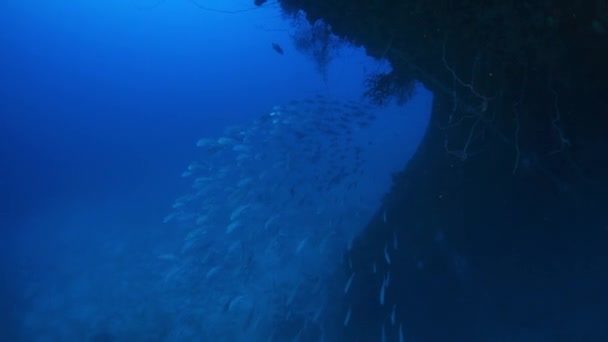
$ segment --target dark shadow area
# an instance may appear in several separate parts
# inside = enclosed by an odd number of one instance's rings
[[[383,339],[398,340],[401,333],[410,341],[607,341],[608,330],[602,322],[608,314],[608,277],[604,271],[608,266],[608,219],[604,211],[608,198],[608,103],[605,98],[608,52],[608,5],[606,1],[569,2],[553,1],[536,4],[495,1],[454,3],[439,1],[367,1],[285,0],[280,2],[287,14],[303,10],[311,23],[321,19],[332,27],[332,32],[354,45],[365,47],[371,56],[389,59],[398,80],[418,80],[435,94],[433,115],[425,140],[406,169],[394,177],[394,187],[377,216],[347,255],[353,265],[337,272],[332,330],[340,332],[332,340],[367,341]],[[404,87],[392,87],[381,80],[369,83],[371,99],[387,92],[402,98]],[[343,295],[344,284],[353,272],[357,275],[347,296]],[[349,307],[352,313],[348,324],[343,323]]]

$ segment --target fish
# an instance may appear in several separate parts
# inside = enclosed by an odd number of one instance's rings
[[[208,215],[201,215],[197,217],[195,223],[197,225],[201,225],[206,222],[208,221]]]
[[[198,140],[196,144],[197,147],[203,147],[211,145],[215,142],[214,141],[210,139],[204,138],[202,138]]]
[[[241,179],[237,184],[237,187],[243,187],[250,184],[253,180],[253,178],[243,178],[245,179]]]
[[[251,147],[247,145],[242,144],[238,144],[238,145],[233,146],[232,150],[234,151],[241,152],[247,152],[251,150]]]
[[[385,243],[384,252],[385,261],[386,261],[389,266],[391,263],[391,259],[388,250],[388,245],[389,244]]]
[[[264,229],[267,229],[278,219],[279,215],[273,215],[265,221],[264,225]]]
[[[222,137],[218,139],[217,142],[220,145],[228,145],[236,143],[237,142],[233,139],[228,137]]]
[[[240,221],[236,220],[238,221],[234,221],[229,225],[227,226],[226,230],[226,234],[230,234],[232,232],[241,225]]]
[[[383,307],[385,300],[385,281],[384,279],[381,286],[379,299],[380,305],[382,305]]]
[[[244,210],[248,209],[251,205],[249,204],[245,204],[247,205],[242,205],[233,210],[230,216],[230,220],[233,221],[237,218],[242,214]]]
[[[191,185],[163,221],[177,221],[185,237],[183,255],[168,263],[172,269],[170,279],[179,279],[182,284],[195,284],[203,314],[214,318],[214,324],[201,328],[207,336],[224,336],[229,340],[242,340],[245,335],[254,340],[280,333],[266,328],[283,324],[286,320],[302,322],[305,328],[295,330],[286,340],[308,340],[310,325],[324,321],[327,285],[340,259],[349,270],[343,287],[344,295],[349,295],[359,274],[357,260],[351,253],[355,239],[377,212],[380,205],[368,190],[376,187],[377,169],[368,159],[374,157],[377,145],[371,150],[369,129],[375,126],[375,109],[354,101],[337,101],[329,97],[316,96],[270,107],[255,119],[243,125],[228,127],[214,136],[201,137],[196,143],[198,155],[183,174]],[[379,298],[381,305],[387,305],[390,275],[376,259],[370,271],[383,275]],[[387,240],[383,257],[390,266],[396,239],[396,234]],[[353,308],[348,306],[344,318],[344,326],[350,326]],[[247,331],[231,328],[246,321]],[[380,216],[387,223],[387,209],[381,209]],[[196,229],[202,229],[198,234],[186,235]],[[275,43],[278,49],[277,53],[284,53],[283,48]]]
[[[208,279],[214,275],[219,271],[220,267],[221,266],[217,265],[208,270],[205,275],[205,279]]]
[[[352,284],[355,274],[355,272],[354,271],[348,279],[345,285],[344,289],[344,293],[347,294]]]
[[[207,231],[203,229],[199,228],[200,229],[197,229],[190,231],[184,239],[184,241],[194,240],[195,239],[199,239],[206,235]]]
[[[163,219],[163,223],[167,223],[174,219],[177,215],[177,213],[173,213],[166,215]]]
[[[312,319],[313,322],[318,322],[320,316],[323,310],[323,308],[321,305],[315,312]]]
[[[229,301],[227,307],[227,311],[233,311],[238,303],[243,301],[246,297],[245,295],[237,295]]]
[[[344,324],[345,328],[349,324],[352,312],[352,306],[349,306],[348,311],[346,313],[343,324]]]
[[[276,43],[272,43],[272,46],[273,50],[277,52],[278,54],[283,55],[284,53],[284,52],[282,48],[279,44]]]
[[[295,254],[298,255],[302,250],[308,240],[308,237],[307,237],[303,239],[299,242],[299,243],[296,249]]]

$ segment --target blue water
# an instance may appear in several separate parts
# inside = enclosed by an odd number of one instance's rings
[[[296,28],[282,16],[275,2],[256,9],[250,1],[204,1],[203,9],[190,1],[5,1],[0,3],[0,178],[1,270],[0,301],[3,339],[28,341],[183,340],[252,341],[273,336],[277,341],[305,330],[306,336],[323,336],[324,280],[340,265],[342,252],[381,205],[382,196],[390,189],[390,175],[404,167],[422,138],[429,118],[431,95],[420,87],[405,106],[370,107],[361,97],[365,76],[391,67],[369,58],[359,49],[342,44],[323,75],[310,56],[297,51],[292,38]],[[219,139],[229,137],[235,140],[210,154],[196,144],[203,137],[217,145]],[[206,177],[213,186],[193,187],[197,177]],[[229,228],[235,209],[239,208],[237,229]],[[185,195],[188,209],[171,208]],[[203,165],[192,174],[183,176],[189,165]],[[352,118],[365,112],[365,126]],[[235,145],[246,145],[247,153],[236,153]],[[283,56],[272,49],[272,43],[281,45]],[[165,219],[177,211],[178,219]]]

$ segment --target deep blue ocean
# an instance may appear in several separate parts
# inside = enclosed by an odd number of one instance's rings
[[[323,68],[294,42],[308,24],[283,16],[274,1],[255,8],[253,1],[137,0],[75,1],[7,0],[0,2],[0,310],[2,341],[268,341],[277,321],[296,321],[317,326],[321,338],[325,299],[324,282],[344,261],[341,256],[372,216],[380,210],[383,196],[391,189],[391,174],[403,169],[423,138],[430,114],[432,95],[419,86],[406,105],[373,106],[362,96],[367,75],[391,68],[384,62],[367,57],[364,50],[337,42]]]

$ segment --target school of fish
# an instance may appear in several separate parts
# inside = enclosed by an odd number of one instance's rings
[[[388,189],[378,188],[375,183],[379,171],[372,162],[376,153],[371,147],[375,142],[369,131],[377,122],[378,108],[353,101],[338,101],[320,95],[275,107],[249,125],[227,128],[221,137],[201,138],[197,143],[201,155],[181,175],[191,181],[191,191],[175,200],[172,210],[163,221],[184,230],[184,239],[180,250],[158,256],[169,263],[164,279],[165,285],[187,297],[187,305],[180,309],[180,327],[172,332],[172,338],[181,339],[200,338],[211,341],[322,341],[325,335],[323,321],[329,292],[325,280],[336,270],[353,239],[364,227],[378,208],[383,195]],[[384,263],[391,264],[390,251],[398,248],[396,238],[392,245],[387,244],[384,250]],[[389,286],[390,274],[385,274],[382,282],[379,302],[384,305],[385,288]],[[347,295],[358,278],[353,271],[342,291]],[[348,325],[351,318],[350,308],[344,317],[344,326]]]

